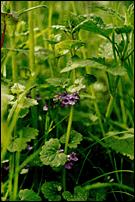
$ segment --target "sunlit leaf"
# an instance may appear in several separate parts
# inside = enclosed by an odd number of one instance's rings
[[[23,201],[41,201],[41,197],[36,193],[32,190],[26,189],[21,190],[19,192],[19,196],[22,202]]]
[[[61,145],[58,139],[54,138],[56,139],[51,138],[49,141],[46,141],[44,146],[42,146],[42,149],[40,153],[40,158],[44,165],[49,165],[53,167],[57,167],[61,165],[64,165],[67,160],[67,156],[63,153],[60,152],[60,147]]]
[[[11,87],[11,91],[13,94],[17,94],[17,95],[23,92],[24,92],[25,88],[25,86],[21,84],[17,83],[16,83]]]
[[[8,145],[8,150],[11,152],[16,152],[16,151],[20,152],[25,149],[26,149],[27,145],[26,140],[22,138],[17,138],[13,141],[11,141],[13,142]]]

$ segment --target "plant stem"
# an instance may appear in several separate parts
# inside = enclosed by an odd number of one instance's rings
[[[33,73],[35,74],[34,70],[35,64],[34,48],[35,41],[34,40],[34,24],[33,11],[32,11],[28,13],[28,17],[29,31],[29,67],[32,75]],[[36,127],[37,129],[37,107],[35,106],[33,107],[32,107],[31,111],[32,119],[32,123],[33,127]],[[28,1],[28,6],[30,10],[33,6],[33,1]],[[35,89],[34,89],[31,91],[31,95],[34,100],[35,97]]]
[[[14,154],[12,154],[10,155],[9,166],[9,172],[10,170],[9,175],[9,180],[8,189],[9,197],[10,201],[13,201],[13,185],[12,181],[13,183],[14,169]]]
[[[69,141],[71,129],[72,122],[73,116],[73,112],[74,108],[75,107],[71,106],[69,117],[67,131],[66,135],[66,139],[65,146],[64,153],[67,154],[68,143]]]
[[[109,118],[113,108],[114,102],[114,98],[111,94],[109,102],[105,116],[107,119]]]
[[[14,83],[17,79],[17,74],[16,63],[16,59],[15,54],[16,53],[12,52],[12,78]],[[14,23],[11,37],[10,43],[11,41],[11,48],[14,49],[15,47],[15,32],[16,26]],[[13,2],[11,2],[11,9],[13,12]]]
[[[69,117],[67,131],[66,136],[66,140],[65,144],[64,153],[67,154],[68,145],[70,136],[71,128],[72,124],[73,114],[74,107],[72,105],[71,107]],[[67,169],[63,168],[63,190],[66,191],[66,170]]]
[[[127,121],[126,110],[125,109],[123,97],[122,99],[121,97],[120,102],[122,114],[123,123],[126,125]],[[119,87],[119,89],[121,96],[123,95],[122,88],[122,80],[120,80]]]
[[[20,159],[20,152],[16,152],[16,156],[15,167],[15,171],[14,184],[13,197],[14,202],[16,200],[17,200],[18,187],[18,183],[19,173],[18,171]]]

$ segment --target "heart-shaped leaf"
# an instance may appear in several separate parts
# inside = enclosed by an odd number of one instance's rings
[[[41,197],[36,193],[32,190],[26,189],[22,190],[20,190],[19,195],[19,196],[22,202],[23,201],[41,201]]]
[[[51,138],[50,140],[45,142],[45,144],[42,148],[41,152],[40,153],[40,158],[44,165],[50,165],[52,167],[57,167],[61,165],[64,165],[67,160],[67,158],[66,154],[60,152],[60,147],[61,145],[58,139],[57,138],[55,139]]]
[[[41,190],[44,196],[44,197],[48,199],[48,201],[61,201],[61,197],[60,192],[62,189],[62,187],[60,183],[53,181],[49,182],[46,182],[42,185]]]

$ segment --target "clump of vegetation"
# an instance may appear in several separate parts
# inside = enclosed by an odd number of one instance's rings
[[[66,2],[60,1],[25,1],[21,2],[15,1],[1,1],[1,95],[2,99],[1,112],[2,142],[1,153],[2,185],[1,201],[8,201],[121,201],[132,201],[134,197],[133,181],[134,137],[134,95],[133,91],[134,69],[134,8],[133,1],[92,1]]]

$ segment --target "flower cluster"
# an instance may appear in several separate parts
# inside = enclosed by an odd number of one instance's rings
[[[77,92],[70,94],[66,92],[63,93],[58,95],[56,95],[53,99],[53,101],[57,102],[55,101],[60,101],[61,106],[64,107],[72,105],[75,105],[78,101],[80,98]]]
[[[78,159],[75,152],[73,152],[67,156],[68,158],[68,160],[65,164],[65,168],[68,169],[72,169],[72,168],[74,164],[74,162],[78,161]]]

